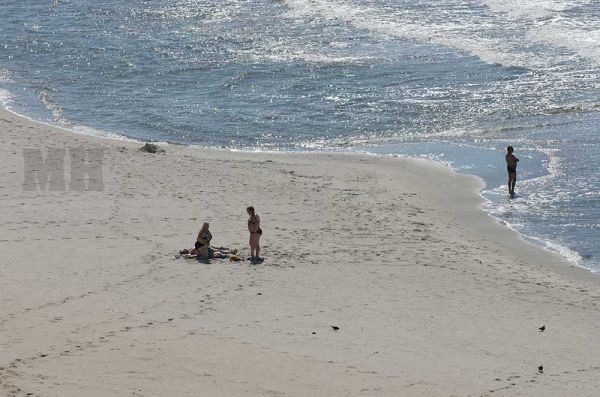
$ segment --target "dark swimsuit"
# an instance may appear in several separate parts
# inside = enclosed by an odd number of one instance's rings
[[[195,248],[198,249],[199,249],[207,245],[199,241],[196,241],[195,244]],[[210,232],[206,232],[208,233],[205,236],[205,240],[206,240],[210,241],[212,238],[212,234],[211,236]]]
[[[251,232],[251,234],[253,234],[257,233],[261,235],[262,235],[262,229],[259,228],[257,232]],[[251,220],[248,220],[248,224],[253,224],[256,222],[252,222]]]
[[[507,166],[507,169],[508,173],[516,173],[516,166]]]

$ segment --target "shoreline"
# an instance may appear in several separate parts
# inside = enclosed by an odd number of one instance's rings
[[[0,110],[0,163],[5,170],[0,185],[4,205],[0,217],[0,302],[0,391],[8,395],[164,395],[340,395],[425,396],[460,395],[589,395],[596,391],[592,380],[600,376],[599,347],[591,343],[600,325],[597,314],[600,284],[595,274],[569,263],[563,257],[530,243],[482,210],[481,179],[455,173],[445,166],[422,159],[388,158],[346,153],[240,153],[169,146],[164,154],[142,153],[138,142],[117,141],[66,132]],[[23,148],[102,148],[103,191],[23,191]],[[263,265],[214,261],[210,265],[172,259],[177,250],[191,245],[201,221],[209,220],[215,243],[247,251],[245,206],[254,203],[263,223]],[[543,363],[545,373],[536,370]]]
[[[483,178],[475,174],[463,173],[458,171],[448,164],[434,159],[401,155],[391,155],[366,152],[333,151],[305,150],[292,151],[236,149],[232,148],[203,147],[196,145],[162,141],[146,141],[135,138],[131,138],[119,133],[103,131],[89,127],[81,126],[82,130],[58,125],[48,122],[43,122],[9,109],[4,103],[0,108],[1,111],[7,112],[31,122],[36,123],[71,134],[81,135],[99,139],[106,139],[118,142],[127,142],[143,144],[147,142],[163,146],[185,147],[194,150],[205,150],[219,152],[272,154],[276,153],[305,154],[341,154],[374,156],[384,158],[389,157],[413,159],[429,161],[433,164],[438,164],[457,174],[479,179],[483,185],[475,192],[483,199],[479,209],[487,214],[500,224],[516,233],[526,243],[539,247],[550,253],[559,255],[567,265],[574,265],[588,271],[594,275],[600,273],[581,264],[581,254],[567,247],[554,242],[520,232],[509,223],[494,215],[492,209],[487,210],[485,206],[486,202],[493,203],[490,199],[486,198],[483,194],[487,186]],[[563,254],[561,250],[572,255]]]

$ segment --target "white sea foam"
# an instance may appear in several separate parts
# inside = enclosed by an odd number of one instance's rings
[[[30,117],[26,115],[15,112],[9,105],[14,97],[8,90],[0,89],[0,104],[8,110],[21,117],[39,123],[63,129],[67,131],[79,134],[93,136],[108,139],[122,141],[138,142],[138,140],[126,137],[126,136],[108,131],[100,130],[81,125],[75,124],[64,115],[62,108],[56,104],[52,98],[51,88],[39,92],[38,97],[40,100],[52,113],[53,121],[58,124],[53,125]]]
[[[59,128],[63,128],[69,131],[85,135],[89,135],[113,140],[130,141],[137,141],[119,134],[103,131],[80,125],[77,125],[69,120],[64,114],[62,109],[54,101],[52,97],[52,89],[48,88],[39,92],[38,97],[42,103],[52,112],[53,121],[59,124]],[[22,117],[32,121],[48,125],[50,125],[22,114],[17,113],[9,106],[14,99],[14,95],[6,89],[0,88],[0,105],[10,111]],[[0,69],[0,83],[10,81],[11,74],[9,70]]]
[[[127,137],[123,135],[111,132],[80,125],[73,125],[68,128],[69,131],[79,134],[92,136],[107,139],[119,141],[134,142],[141,142],[140,140]],[[167,145],[167,142],[152,142],[160,145]]]
[[[557,253],[563,257],[568,261],[578,266],[581,266],[583,258],[579,253],[565,246],[555,242],[549,240],[545,240],[535,237],[529,235],[523,234],[521,228],[515,225],[509,224],[508,225],[510,228],[518,232],[527,240],[535,244],[540,245],[547,250]]]
[[[38,92],[38,97],[41,103],[48,109],[52,112],[52,119],[56,122],[68,127],[73,127],[74,125],[66,116],[63,112],[62,108],[53,100],[52,95],[51,89],[45,89]]]
[[[18,116],[33,122],[45,125],[73,133],[118,141],[137,142],[143,142],[139,140],[127,137],[123,135],[107,131],[95,129],[90,127],[73,124],[72,122],[70,126],[53,124],[36,119],[24,114],[14,111],[15,110],[7,106],[6,110]],[[156,142],[154,143],[166,145],[168,143],[160,142]]]
[[[256,61],[262,61],[267,60],[273,62],[295,62],[302,61],[310,63],[325,64],[361,64],[378,59],[376,57],[366,56],[339,56],[302,50],[291,50],[281,47],[279,48],[269,48],[267,53],[262,48],[260,52],[244,53],[247,58]]]
[[[573,52],[582,58],[590,60],[596,65],[600,65],[600,24],[597,26],[577,26],[574,22],[560,19],[531,29],[527,35],[528,40],[535,42],[545,43],[564,48]]]
[[[5,107],[9,106],[13,99],[13,96],[8,90],[0,88],[0,106],[1,104],[4,108]]]
[[[0,69],[0,83],[7,82],[11,79],[10,78],[11,74],[9,70],[4,69]]]
[[[559,177],[564,173],[562,165],[563,160],[559,149],[543,148],[537,148],[533,150],[539,151],[543,153],[548,157],[548,161],[547,168],[548,173],[535,178],[528,179],[520,183],[525,186],[534,184],[539,185],[539,184],[544,185],[548,183],[553,179]]]
[[[499,64],[506,67],[519,67],[550,70],[569,58],[554,51],[542,51],[529,48],[528,43],[542,43],[563,47],[595,62],[600,59],[600,47],[596,43],[600,42],[600,30],[559,27],[555,25],[542,25],[534,28],[530,32],[518,23],[507,23],[501,20],[492,20],[473,14],[457,18],[441,13],[434,18],[428,19],[426,15],[410,13],[401,11],[391,14],[379,9],[365,6],[353,5],[339,1],[311,0],[283,0],[289,9],[287,16],[291,18],[309,18],[320,17],[326,20],[335,20],[347,23],[358,29],[389,36],[450,47],[473,55],[490,64]],[[531,20],[546,19],[587,1],[515,0],[490,0],[485,2],[494,11],[507,13],[515,17],[526,17]]]
[[[499,220],[504,225],[510,229],[520,234],[524,239],[549,251],[557,253],[563,257],[568,261],[578,266],[582,266],[582,256],[577,252],[563,245],[549,240],[545,240],[522,233],[524,232],[521,224],[507,222],[499,217],[510,210],[501,206],[493,207],[489,202],[484,205],[484,209],[493,217]]]
[[[517,19],[544,19],[555,15],[566,10],[580,5],[589,3],[589,1],[572,1],[550,0],[484,0],[483,3],[489,7],[493,11],[507,14],[509,17]]]
[[[5,89],[1,88],[0,89],[0,103],[3,107],[7,107],[12,101],[14,97],[13,96],[11,92]],[[0,69],[0,83],[4,83],[9,81],[10,79],[10,71],[9,71],[5,69]]]
[[[351,5],[336,1],[317,0],[308,2],[303,0],[285,0],[285,4],[289,7],[288,17],[293,18],[320,17],[330,20],[336,20],[348,23],[358,29],[394,37],[441,45],[457,49],[478,57],[487,63],[531,68],[538,68],[545,67],[551,58],[545,59],[541,56],[533,57],[515,50],[511,43],[501,38],[490,38],[475,34],[468,29],[465,23],[469,21],[449,19],[437,21],[423,21],[413,15],[397,13],[391,17],[380,10],[363,6]]]

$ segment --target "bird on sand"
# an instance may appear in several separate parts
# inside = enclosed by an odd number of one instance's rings
[[[334,330],[332,331],[338,331],[339,329],[339,327],[337,326],[332,326],[330,327]]]
[[[538,369],[539,373],[543,373],[543,365],[539,365],[541,366],[538,366]]]
[[[540,332],[544,332],[545,328],[546,328],[545,325],[543,325],[537,329],[541,330],[540,331]]]

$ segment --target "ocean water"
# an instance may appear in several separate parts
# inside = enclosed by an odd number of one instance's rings
[[[203,146],[255,150],[313,150],[358,151],[383,155],[423,156],[439,160],[464,173],[479,175],[485,182],[486,210],[529,238],[594,271],[600,271],[600,2],[596,0],[98,0],[0,0],[0,101],[3,106],[30,117],[85,132]],[[518,199],[506,198],[505,146],[514,145],[519,162]]]

